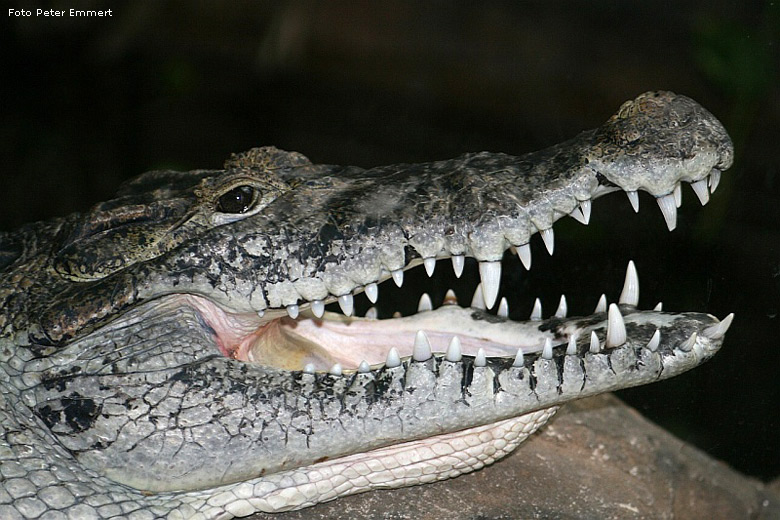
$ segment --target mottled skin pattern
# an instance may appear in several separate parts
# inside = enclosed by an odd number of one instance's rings
[[[361,358],[345,363],[343,373],[327,373],[335,354],[280,344],[280,352],[253,350],[255,334],[274,323],[296,327],[288,313],[312,320],[313,302],[351,301],[351,294],[431,258],[470,256],[484,263],[498,262],[510,246],[521,247],[566,214],[582,217],[590,200],[610,191],[646,191],[658,198],[672,194],[681,181],[700,182],[731,166],[733,150],[726,132],[712,115],[687,97],[659,91],[626,103],[605,125],[550,148],[518,157],[484,152],[432,163],[395,165],[370,169],[312,164],[301,155],[263,147],[232,157],[221,171],[149,172],[124,185],[115,199],[98,205],[89,212],[29,225],[0,237],[0,518],[228,518],[253,512],[292,509],[372,488],[406,485],[448,477],[476,469],[504,455],[553,413],[545,410],[572,399],[665,378],[698,365],[719,349],[725,329],[708,314],[639,311],[632,302],[620,302],[627,336],[618,344],[609,341],[606,312],[583,318],[553,317],[528,324],[530,338],[522,363],[512,354],[482,357],[464,347],[463,354],[411,359],[411,341],[389,338],[386,344],[399,347],[401,362],[369,360],[370,370],[355,371]],[[371,450],[509,420],[516,430],[469,459],[462,457],[429,478],[420,467],[399,475],[375,466],[385,453]],[[439,319],[483,328],[491,339],[515,323],[480,311],[451,306],[430,312],[420,326],[433,336]],[[327,465],[362,457],[370,455],[351,469]],[[543,340],[552,339],[553,355],[541,354]],[[354,320],[367,329],[385,321]],[[313,372],[302,371],[305,361],[313,361]],[[592,331],[598,339],[596,349],[588,343]]]

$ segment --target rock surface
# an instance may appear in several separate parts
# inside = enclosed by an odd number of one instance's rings
[[[740,474],[666,432],[610,394],[575,402],[563,408],[549,424],[507,458],[478,472],[443,482],[395,490],[382,490],[344,498],[300,511],[273,515],[259,514],[251,518],[258,520],[314,520],[360,518],[396,520],[537,519],[655,519],[688,518],[745,519],[780,519],[780,496],[776,490]]]

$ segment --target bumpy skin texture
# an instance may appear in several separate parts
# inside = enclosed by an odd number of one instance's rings
[[[673,376],[708,359],[719,348],[723,336],[716,319],[705,314],[640,312],[631,304],[621,306],[627,335],[623,344],[608,344],[606,312],[578,319],[554,317],[531,325],[537,335],[554,341],[552,358],[529,348],[522,365],[512,356],[475,360],[473,352],[448,361],[439,354],[421,362],[409,359],[359,372],[313,373],[239,361],[240,341],[297,305],[303,313],[311,302],[330,302],[420,263],[420,259],[466,255],[483,262],[498,262],[509,247],[526,245],[532,235],[608,191],[642,189],[658,197],[671,194],[680,181],[700,182],[730,166],[734,151],[720,122],[688,97],[658,91],[628,102],[604,125],[551,148],[519,157],[485,152],[433,163],[395,165],[370,169],[312,164],[301,155],[263,147],[230,158],[222,171],[148,172],[122,187],[116,199],[97,205],[88,213],[30,225],[0,237],[0,518],[202,517],[213,518],[295,508],[374,487],[410,485],[474,470],[505,454],[553,413],[549,408],[572,399]],[[448,453],[452,460],[430,479],[419,466],[406,475],[390,471],[404,457],[371,450],[501,422],[501,438],[470,458]],[[499,329],[509,322],[476,309],[461,320]],[[594,353],[587,343],[595,331],[603,350]],[[566,352],[568,338],[577,333],[576,352]],[[662,340],[649,347],[656,329]]]

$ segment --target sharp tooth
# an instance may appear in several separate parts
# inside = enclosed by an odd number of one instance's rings
[[[366,311],[365,318],[374,320],[378,319],[378,309],[375,307],[371,307]]]
[[[602,294],[600,298],[597,303],[597,305],[593,313],[597,313],[606,312],[607,308],[607,302],[605,294]]]
[[[342,367],[339,363],[335,363],[330,369],[329,372],[330,374],[339,376],[342,375]]]
[[[477,309],[486,310],[486,306],[485,306],[481,282],[477,287],[475,291],[471,302],[470,307]]]
[[[508,318],[509,311],[508,307],[508,303],[505,297],[503,297],[500,301],[497,313],[497,315],[504,318]]]
[[[426,335],[422,330],[418,330],[415,338],[412,357],[414,361],[427,361],[432,355],[430,343]]]
[[[378,287],[376,283],[371,283],[365,286],[365,293],[367,297],[371,303],[376,303],[378,298]]]
[[[606,344],[607,347],[616,347],[625,343],[627,338],[624,320],[617,305],[615,304],[610,304],[608,312],[608,322]]]
[[[385,364],[386,368],[395,368],[401,365],[401,361],[398,352],[394,346],[388,351]]]
[[[675,200],[675,204],[677,208],[681,207],[682,201],[682,191],[681,186],[679,182],[677,182],[673,191],[673,195]]]
[[[647,345],[647,348],[651,351],[656,352],[660,344],[660,330],[657,328]]]
[[[297,305],[288,305],[286,309],[288,314],[292,319],[296,319],[298,317],[299,313],[299,306]]]
[[[653,310],[656,311],[661,312],[663,309],[663,304],[662,302],[658,302],[654,308]]]
[[[720,170],[716,169],[712,169],[710,173],[710,192],[713,193],[715,192],[719,184],[721,176]]]
[[[669,230],[670,231],[674,230],[676,227],[677,212],[676,211],[677,207],[673,193],[659,197],[656,199],[661,210]]]
[[[399,269],[391,272],[391,275],[396,285],[400,288],[403,284],[404,274],[403,270]]]
[[[427,293],[423,293],[419,300],[417,312],[429,311],[433,309],[432,304],[430,297]]]
[[[679,345],[680,350],[685,351],[683,352],[688,352],[692,350],[697,340],[698,336],[697,332],[693,332],[689,338],[684,342]]]
[[[527,243],[516,248],[517,254],[524,266],[526,270],[530,270],[532,261],[530,245],[531,244]]]
[[[518,348],[517,351],[513,364],[514,367],[520,367],[524,366],[524,354],[522,348]]]
[[[479,269],[485,305],[488,309],[492,308],[495,304],[498,294],[501,276],[501,261],[491,261],[489,262],[479,262]]]
[[[549,337],[545,339],[545,342],[543,347],[542,356],[543,359],[552,359],[553,353],[553,348],[552,343],[550,338]]]
[[[570,213],[569,215],[573,218],[579,222],[583,224],[586,224],[584,216],[582,213],[581,209],[579,207],[575,207]]]
[[[353,298],[352,294],[346,294],[338,297],[338,302],[340,307],[342,311],[345,316],[351,316],[353,312]]]
[[[425,258],[423,261],[426,272],[429,278],[433,275],[436,265],[436,258],[432,257],[428,257],[430,258]]]
[[[453,255],[451,258],[454,273],[456,278],[460,278],[462,274],[464,267],[465,259],[464,255]]]
[[[593,332],[592,330],[591,335],[589,348],[589,352],[593,354],[596,354],[600,352],[600,347],[598,338],[594,330]]]
[[[713,325],[707,328],[703,331],[703,335],[711,339],[719,339],[723,337],[729,328],[735,315],[731,313],[723,319],[720,323]]]
[[[530,317],[530,319],[534,321],[538,321],[542,319],[542,306],[539,298],[536,298]]]
[[[392,318],[401,318],[402,316],[403,315],[399,312],[401,311],[395,311],[392,316]]]
[[[707,185],[707,179],[705,178],[698,181],[691,183],[691,186],[702,206],[707,204],[709,200],[709,193]]]
[[[324,314],[325,306],[324,301],[316,300],[311,303],[311,308],[313,313],[317,318],[321,318]]]
[[[586,226],[589,223],[591,212],[591,200],[580,201],[580,208],[584,217]]]
[[[567,346],[566,355],[575,355],[577,351],[577,336],[578,335],[574,334],[569,338]]]
[[[626,194],[628,198],[635,213],[639,213],[639,201],[638,192],[634,190],[630,191],[626,191]]]
[[[366,373],[370,372],[371,369],[369,364],[364,360],[362,360],[357,369],[358,372],[362,373]]]
[[[453,290],[452,289],[448,289],[447,293],[446,293],[444,298],[443,305],[457,305],[458,303],[457,297]]]
[[[483,348],[479,348],[479,349],[476,356],[474,360],[474,366],[477,367],[485,367],[487,363],[485,353]]]
[[[638,275],[633,261],[629,261],[624,282],[624,286],[619,299],[619,303],[626,304],[634,306],[638,306],[639,290],[639,284]]]
[[[559,302],[559,305],[554,315],[559,318],[566,318],[568,310],[567,307],[567,302],[565,296],[566,295],[562,295]]]
[[[552,255],[554,250],[554,233],[552,228],[547,228],[549,229],[540,230],[540,234],[547,249],[549,254]]]
[[[259,310],[258,312],[257,310],[257,315],[259,318],[263,318],[264,314],[265,314],[265,310]]]
[[[460,362],[462,358],[461,343],[457,336],[453,336],[449,344],[448,348],[446,352],[446,357],[447,361],[454,362]]]
[[[303,371],[303,372],[307,373],[311,373],[310,374],[315,372],[315,365],[312,363],[308,363],[304,366]]]

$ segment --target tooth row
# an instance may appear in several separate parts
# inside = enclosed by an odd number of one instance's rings
[[[627,339],[624,320],[617,305],[610,303],[608,315],[607,331],[605,343],[605,348],[615,348],[625,344]],[[433,357],[430,341],[424,331],[418,330],[415,337],[411,359],[416,362],[425,362]],[[720,339],[728,330],[735,314],[731,313],[718,323],[705,329],[701,334],[710,339]],[[455,363],[462,361],[462,351],[461,342],[458,336],[453,336],[443,357],[448,361]],[[385,363],[385,368],[395,368],[400,366],[402,362],[397,350],[394,346],[388,351]],[[549,360],[553,358],[554,348],[551,337],[546,337],[539,357]],[[694,348],[700,335],[694,331],[687,339],[678,345],[679,349],[687,352]],[[601,344],[595,331],[591,331],[588,352],[595,355],[602,351]],[[656,329],[646,346],[650,351],[657,352],[661,339],[660,329]],[[483,348],[479,348],[474,358],[474,367],[483,367],[487,365],[487,357]],[[568,338],[565,355],[577,355],[577,334]],[[512,366],[519,367],[524,366],[524,353],[522,348],[518,348]],[[364,359],[357,367],[357,373],[366,373],[372,371],[370,366]],[[336,363],[330,368],[329,373],[338,376],[343,374],[342,364]],[[309,362],[302,370],[306,373],[315,373],[315,366]]]

